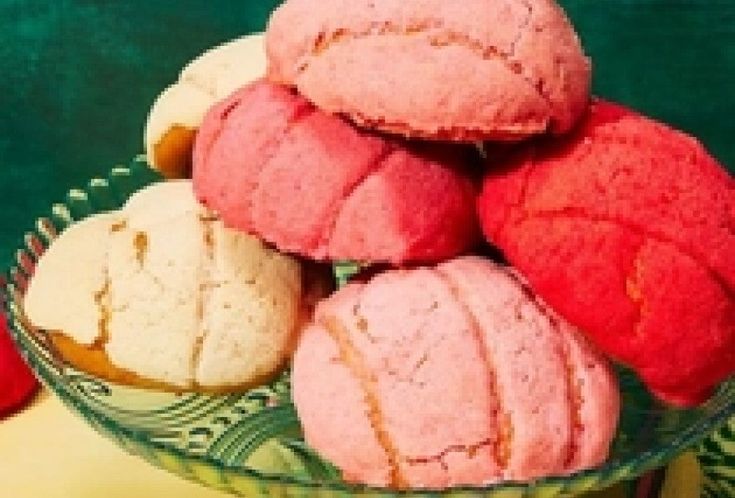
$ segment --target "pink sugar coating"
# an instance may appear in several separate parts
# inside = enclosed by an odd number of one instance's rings
[[[475,485],[503,480],[525,480],[568,473],[600,464],[606,457],[618,422],[619,398],[616,380],[605,360],[579,333],[532,296],[521,278],[479,257],[464,257],[430,268],[384,272],[366,283],[352,283],[318,305],[314,323],[305,329],[294,362],[294,398],[306,432],[307,442],[344,471],[345,477],[356,482],[381,485],[440,488],[457,485]],[[327,442],[351,437],[352,451],[362,443],[354,437],[353,425],[364,431],[368,405],[374,412],[367,425],[373,428],[367,447],[374,465],[356,469],[351,456]],[[318,382],[330,383],[333,369],[335,378],[352,377],[354,390],[343,396],[335,390],[325,406],[315,395],[321,389],[312,373],[319,370]],[[326,362],[320,348],[331,348],[330,360]],[[336,409],[352,415],[334,419],[332,415]],[[391,481],[385,483],[387,464]]]
[[[208,112],[197,138],[194,153],[194,188],[199,199],[219,214],[227,225],[259,236],[282,250],[321,260],[350,260],[394,263],[439,261],[462,253],[476,241],[479,232],[474,204],[476,189],[468,173],[468,149],[463,147],[403,143],[363,132],[339,118],[319,111],[286,88],[261,81],[243,88]]]
[[[272,81],[293,86],[323,110],[346,115],[359,124],[406,136],[463,141],[493,140],[513,140],[548,131],[562,134],[571,128],[588,103],[591,69],[574,30],[561,8],[552,0],[521,1],[464,0],[458,3],[439,0],[402,1],[396,0],[322,0],[316,12],[310,0],[287,0],[274,12],[267,29],[268,75]]]

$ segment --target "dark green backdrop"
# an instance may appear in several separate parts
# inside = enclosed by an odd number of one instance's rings
[[[174,79],[181,65],[206,48],[249,31],[263,28],[268,13],[278,0],[179,0],[175,1],[29,0],[0,0],[0,194],[3,204],[0,213],[0,258],[3,262],[31,219],[71,188],[142,151],[142,130],[148,107],[160,90]],[[562,2],[577,25],[586,46],[595,63],[595,92],[623,102],[698,135],[732,171],[735,167],[735,21],[735,0],[566,0]]]

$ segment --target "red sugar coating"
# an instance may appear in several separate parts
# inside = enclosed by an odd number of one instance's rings
[[[352,260],[393,263],[438,261],[461,253],[474,243],[478,230],[474,207],[475,187],[466,173],[467,148],[461,147],[409,144],[360,131],[338,117],[322,113],[287,88],[260,81],[243,88],[210,110],[199,132],[194,149],[194,188],[199,199],[219,213],[228,225],[259,236],[283,250],[322,260]]]
[[[478,205],[485,234],[528,279],[536,291],[566,318],[585,331],[610,355],[635,369],[656,395],[671,403],[686,406],[704,402],[715,385],[735,372],[735,182],[695,139],[615,104],[595,101],[584,123],[570,137],[556,142],[546,141],[521,152],[504,167],[487,175]]]
[[[5,317],[0,315],[0,420],[25,405],[38,388],[38,384],[35,378],[23,361],[17,351],[9,335]]]

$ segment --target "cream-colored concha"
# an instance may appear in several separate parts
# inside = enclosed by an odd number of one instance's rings
[[[257,239],[227,228],[195,200],[189,180],[162,182],[136,193],[119,212],[94,216],[70,227],[55,241],[40,260],[24,301],[27,319],[38,328],[59,332],[90,352],[103,350],[111,365],[145,379],[179,389],[219,390],[251,385],[276,373],[290,354],[302,307],[302,281],[300,263],[267,247]]]
[[[54,241],[37,264],[24,300],[24,307],[27,315],[34,325],[41,329],[68,331],[69,336],[81,345],[90,346],[100,339],[100,322],[102,318],[100,311],[100,303],[106,280],[107,245],[98,243],[109,235],[111,227],[116,223],[117,214],[111,213],[92,216],[70,226],[63,234]]]
[[[191,166],[191,153],[195,134],[205,114],[213,104],[226,97],[238,88],[264,76],[266,69],[266,59],[263,33],[245,36],[208,50],[184,67],[177,82],[170,86],[157,98],[150,111],[145,132],[145,146],[149,163],[167,177],[178,178],[187,176]]]

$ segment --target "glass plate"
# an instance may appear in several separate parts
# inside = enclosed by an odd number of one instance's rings
[[[73,411],[85,418],[91,426],[129,451],[162,468],[212,487],[244,496],[305,497],[359,496],[388,498],[393,496],[424,497],[552,498],[559,496],[573,496],[589,491],[604,489],[622,480],[628,480],[667,463],[685,449],[696,444],[723,424],[735,411],[735,380],[724,383],[708,403],[694,410],[674,410],[658,404],[630,372],[620,370],[623,405],[622,421],[609,460],[604,466],[562,478],[551,478],[527,484],[505,484],[482,488],[457,488],[441,491],[424,490],[400,492],[345,484],[332,466],[318,458],[303,442],[300,427],[291,401],[287,372],[270,384],[244,393],[225,395],[175,394],[120,386],[75,370],[61,359],[44,333],[33,332],[25,323],[20,306],[22,296],[37,259],[52,240],[72,222],[94,213],[117,208],[136,190],[160,179],[142,160],[136,160],[128,167],[115,167],[106,179],[92,179],[86,188],[70,190],[65,202],[57,204],[26,233],[3,283],[4,301],[14,337],[24,356],[39,377]]]

